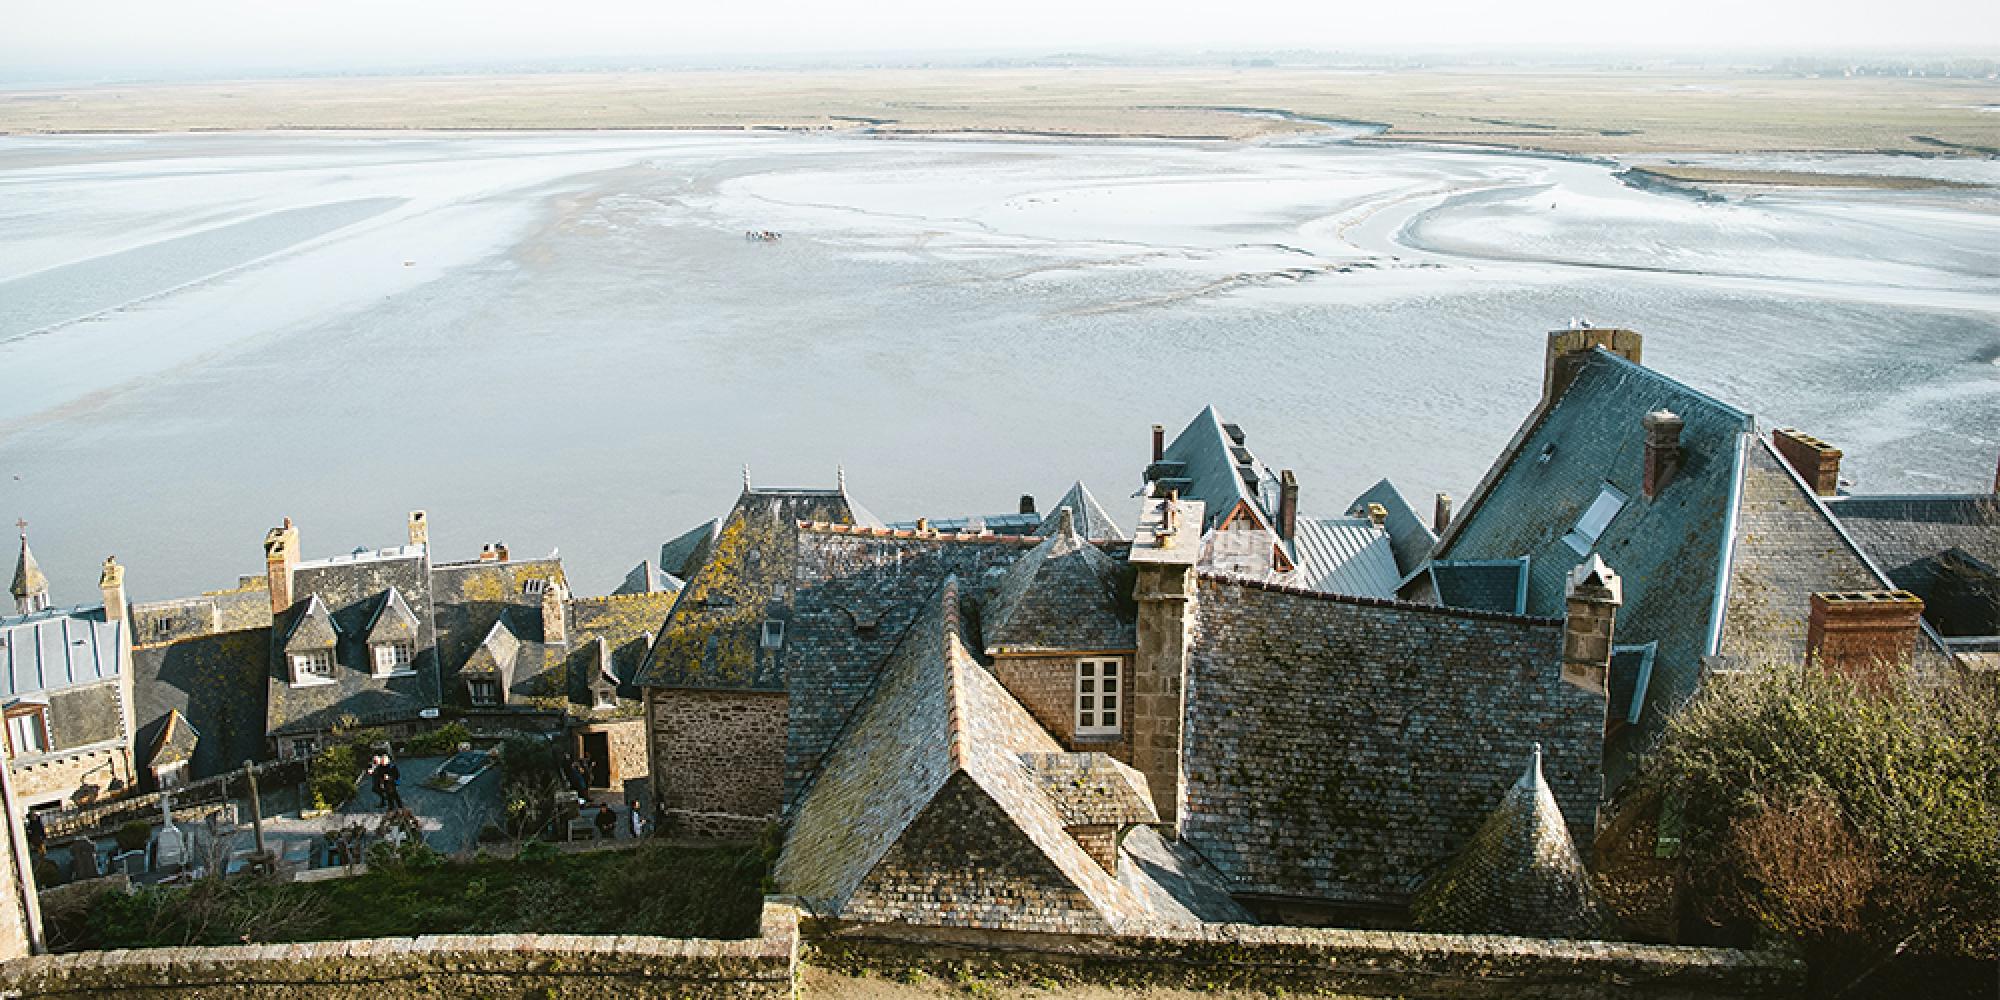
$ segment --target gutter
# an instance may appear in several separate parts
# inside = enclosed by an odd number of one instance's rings
[[[1738,513],[1742,504],[1747,449],[1759,440],[1755,424],[1753,420],[1740,436],[1732,467],[1731,501],[1726,511],[1724,544],[1721,553],[1718,579],[1711,611],[1709,635],[1705,655],[1711,657],[1718,654],[1724,625],[1727,600],[1730,592]]]

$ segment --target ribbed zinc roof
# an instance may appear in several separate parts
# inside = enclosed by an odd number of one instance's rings
[[[44,611],[25,616],[0,619],[0,692],[7,699],[83,685],[116,677],[120,668],[118,652],[121,622],[105,620],[102,607]]]
[[[1366,518],[1302,518],[1297,521],[1294,545],[1298,567],[1298,584],[1319,591],[1357,596],[1393,598],[1401,578],[1389,535]]]

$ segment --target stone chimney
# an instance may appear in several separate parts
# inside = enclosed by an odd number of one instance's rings
[[[99,584],[103,599],[107,621],[127,621],[128,605],[124,581],[125,568],[114,561],[116,556],[108,556],[103,563]]]
[[[1030,494],[1022,494],[1019,499],[1019,504],[1018,513],[1024,515],[1037,514],[1036,503],[1034,496]]]
[[[1684,420],[1673,412],[1662,409],[1647,413],[1641,420],[1645,435],[1642,482],[1642,491],[1648,499],[1655,499],[1674,479],[1682,465],[1681,435],[1684,428]]]
[[[1433,528],[1434,533],[1442,537],[1450,523],[1453,511],[1453,499],[1450,494],[1443,492],[1438,492],[1435,497]]]
[[[1545,405],[1560,396],[1591,349],[1601,347],[1636,364],[1642,363],[1642,337],[1638,332],[1626,329],[1579,327],[1548,333],[1545,354],[1545,371],[1543,401]]]
[[[1152,462],[1157,463],[1163,460],[1165,441],[1165,430],[1164,425],[1156,423],[1151,426],[1151,444]]]
[[[281,526],[270,530],[264,542],[266,556],[268,589],[273,615],[288,611],[294,602],[293,587],[293,573],[300,559],[299,548],[299,533],[290,518],[285,517]]]
[[[408,545],[428,549],[428,524],[426,511],[421,510],[412,510],[408,516]]]
[[[1811,594],[1807,634],[1807,653],[1809,661],[1872,686],[1879,686],[1910,661],[1921,632],[1923,600],[1908,591],[1819,592]]]
[[[1622,602],[1622,584],[1620,578],[1594,553],[1570,573],[1567,584],[1566,610],[1561,678],[1569,684],[1602,695],[1608,694],[1608,675],[1612,652],[1616,614]]]
[[[1289,541],[1295,537],[1298,499],[1298,486],[1293,470],[1287,469],[1281,471],[1279,504],[1277,512],[1278,532],[1281,539]]]
[[[1376,528],[1381,528],[1385,526],[1387,514],[1386,506],[1379,503],[1369,503],[1366,508],[1366,515]]]
[[[1773,430],[1772,441],[1777,451],[1815,493],[1821,496],[1834,496],[1838,494],[1839,474],[1842,452],[1818,439],[1791,428]]]
[[[567,609],[567,589],[559,579],[549,579],[541,594],[541,613],[544,641],[548,644],[562,645],[567,643],[566,613]]]
[[[1187,670],[1196,605],[1196,564],[1201,550],[1199,527],[1203,521],[1203,503],[1170,497],[1145,499],[1129,560],[1136,570],[1137,648],[1127,682],[1128,723],[1132,749],[1131,765],[1145,776],[1161,823],[1171,833],[1178,834],[1185,788],[1182,748]],[[1193,537],[1186,537],[1189,524],[1195,526]]]

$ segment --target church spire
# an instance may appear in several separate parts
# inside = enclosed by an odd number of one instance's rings
[[[17,520],[16,524],[20,534],[20,551],[10,591],[15,600],[18,613],[26,614],[46,609],[49,605],[48,582],[29,548],[25,520]]]

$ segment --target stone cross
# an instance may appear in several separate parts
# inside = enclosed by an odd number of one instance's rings
[[[184,835],[173,819],[171,795],[162,794],[160,802],[163,815],[163,824],[155,845],[156,853],[155,863],[158,869],[164,870],[181,865],[186,861],[186,843]]]

